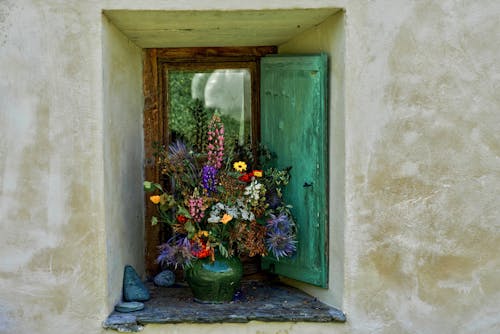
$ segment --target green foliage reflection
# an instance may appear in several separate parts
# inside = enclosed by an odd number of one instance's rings
[[[194,76],[200,72],[170,71],[168,79],[169,95],[169,104],[168,125],[171,142],[180,139],[197,151],[205,151],[207,127],[210,120],[216,109],[205,107],[204,101],[192,97],[192,83]],[[240,121],[228,115],[220,115],[222,121],[225,127],[225,145],[228,149],[233,148],[237,145],[243,145],[250,140],[250,121],[243,121],[244,135],[243,143],[239,143],[240,133]],[[224,95],[224,92],[219,93]]]

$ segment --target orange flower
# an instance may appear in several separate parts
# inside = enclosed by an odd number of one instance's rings
[[[223,214],[225,215],[221,218],[220,223],[221,221],[224,225],[226,224],[230,221],[231,221],[233,217],[232,216],[228,214]]]
[[[263,175],[263,171],[261,170],[253,170],[253,176],[258,177],[262,177]]]
[[[192,247],[191,254],[192,254],[196,257],[201,259],[207,257],[211,255],[212,251],[209,246],[205,243],[201,241],[194,241],[196,242],[191,242]]]
[[[150,196],[150,201],[155,204],[156,204],[160,203],[161,197],[158,195],[152,195],[154,196]]]

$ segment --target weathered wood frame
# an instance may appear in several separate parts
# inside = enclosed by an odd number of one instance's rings
[[[144,169],[145,179],[156,182],[160,181],[160,174],[155,162],[153,147],[155,143],[168,144],[168,93],[167,86],[168,70],[197,70],[233,68],[248,68],[251,73],[252,99],[252,139],[257,142],[260,137],[260,58],[268,54],[276,53],[278,49],[274,46],[264,46],[260,47],[242,47],[184,48],[144,49],[143,74],[143,89],[145,102],[144,109],[144,150],[145,154]],[[162,226],[160,224],[153,226],[150,222],[152,217],[155,213],[155,208],[145,195],[145,270],[148,278],[159,271],[159,267],[155,260],[157,255],[157,247],[161,241]]]

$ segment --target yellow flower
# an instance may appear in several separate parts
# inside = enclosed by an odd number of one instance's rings
[[[150,196],[150,201],[155,204],[156,204],[160,203],[161,197],[158,195],[152,195],[154,196]]]
[[[246,163],[242,161],[238,161],[233,164],[234,169],[239,172],[242,172],[246,171],[247,167]]]
[[[198,232],[198,236],[200,237],[205,236],[203,237],[208,237],[209,233],[209,232],[205,230],[202,230]]]
[[[257,177],[262,177],[263,175],[263,174],[262,170],[254,170],[253,173],[254,176]]]
[[[220,223],[221,221],[224,225],[226,224],[230,221],[231,221],[233,217],[232,216],[228,214],[223,214],[225,215],[221,218]]]

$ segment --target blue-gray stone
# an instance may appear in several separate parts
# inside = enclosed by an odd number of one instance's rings
[[[102,326],[106,329],[113,329],[119,332],[139,332],[143,330],[144,326],[137,323],[137,319],[136,316],[129,314],[119,314],[115,313],[110,315],[107,320],[103,322]]]
[[[172,271],[168,270],[164,270],[158,274],[154,277],[154,284],[157,286],[168,287],[172,286],[175,282],[175,275]]]
[[[122,313],[126,313],[140,310],[144,309],[144,304],[141,302],[123,302],[119,303],[115,306],[115,310]]]
[[[129,265],[127,265],[124,270],[123,285],[123,299],[126,301],[146,301],[150,299],[150,295],[148,290],[133,267]]]

